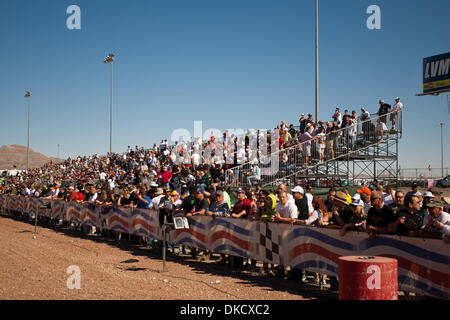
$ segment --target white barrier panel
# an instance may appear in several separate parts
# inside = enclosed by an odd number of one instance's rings
[[[349,232],[343,238],[339,234],[339,230],[315,227],[273,223],[227,218],[213,218],[204,216],[192,218],[188,218],[190,228],[170,231],[169,241],[221,253],[322,273],[332,276],[338,276],[338,260],[340,256],[368,255],[394,258],[398,260],[398,289],[450,300],[450,265],[449,246],[441,240],[393,236],[380,236],[375,240],[371,240],[366,233]],[[50,216],[83,224],[93,225],[115,231],[150,237],[161,240],[162,234],[157,211],[144,209],[104,207],[92,207],[88,205],[61,201],[51,201]],[[35,208],[34,199],[15,196],[0,195],[0,206],[15,211],[21,211],[27,208]]]

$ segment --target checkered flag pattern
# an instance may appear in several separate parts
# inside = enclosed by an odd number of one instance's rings
[[[265,223],[259,223],[259,253],[267,262],[276,264],[280,264],[280,245],[281,245],[279,237],[275,236],[270,228],[269,224]]]

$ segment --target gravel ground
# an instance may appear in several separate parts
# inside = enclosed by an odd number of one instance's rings
[[[236,299],[265,300],[292,300],[337,299],[337,293],[329,290],[320,290],[313,283],[313,277],[308,277],[309,283],[302,283],[298,281],[277,279],[252,273],[233,271],[226,266],[219,265],[215,262],[200,262],[188,257],[168,256],[167,271],[163,273],[161,256],[146,247],[136,245],[118,246],[114,241],[92,236],[84,235],[80,232],[67,228],[44,225],[38,227],[38,234],[33,238],[34,224],[2,215],[0,219],[0,256],[4,258],[0,262],[0,299],[18,299],[22,300],[33,299],[127,299],[166,300],[170,299],[183,300],[232,300]],[[70,265],[77,265],[81,271],[81,286],[80,290],[67,288],[67,280],[71,275],[65,272]]]

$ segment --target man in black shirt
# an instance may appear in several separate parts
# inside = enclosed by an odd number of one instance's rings
[[[301,220],[305,220],[308,219],[309,215],[308,204],[307,200],[304,196],[304,191],[302,187],[298,186],[297,186],[291,190],[293,197],[294,198],[296,207],[297,207],[298,217],[297,219]]]
[[[382,234],[389,233],[387,229],[390,223],[394,221],[395,219],[394,213],[390,207],[384,205],[383,198],[384,200],[383,194],[379,191],[373,191],[371,195],[371,202],[372,206],[369,210],[366,222],[368,235],[373,239],[375,238],[375,234]]]
[[[384,103],[384,101],[382,100],[379,101],[380,107],[378,113],[377,113],[380,118],[381,122],[385,123],[386,125],[386,115],[391,109],[391,105]]]
[[[405,209],[404,203],[405,197],[403,192],[399,191],[398,190],[395,194],[395,201],[389,205],[395,214],[399,211],[403,209]]]
[[[193,204],[193,209],[192,207],[191,212],[186,214],[187,217],[191,217],[197,215],[205,215],[209,207],[209,202],[200,188],[199,187],[196,191],[195,200]]]
[[[195,194],[196,188],[193,186],[192,185],[189,189],[189,195],[183,199],[182,209],[184,209],[184,212],[187,213],[191,213],[194,205],[195,199]]]
[[[395,221],[389,224],[388,229],[387,227],[388,232],[394,232],[399,235],[404,236],[417,236],[421,233],[421,229],[423,224],[424,212],[420,210],[420,202],[418,196],[409,195],[405,197],[405,208],[399,210],[395,216]]]

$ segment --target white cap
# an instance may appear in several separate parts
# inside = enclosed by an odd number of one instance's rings
[[[357,193],[351,198],[354,200],[360,200],[361,198],[360,199],[360,195],[361,194]]]
[[[304,194],[304,191],[302,187],[301,186],[297,186],[290,191],[293,193],[299,193]]]
[[[401,98],[397,97],[393,100],[401,100],[399,99]]]
[[[423,194],[423,198],[429,197],[430,198],[435,198],[435,196],[429,191],[428,191]]]
[[[364,206],[364,202],[361,200],[355,200],[350,204],[355,206],[359,206],[363,207]]]

